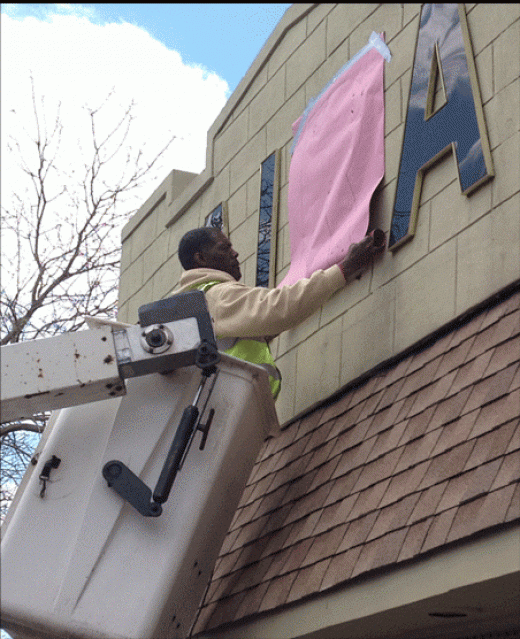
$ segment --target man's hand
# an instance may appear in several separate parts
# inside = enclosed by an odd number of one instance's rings
[[[386,243],[385,233],[381,229],[377,229],[358,243],[351,245],[347,254],[343,261],[339,265],[347,283],[356,277],[360,277],[361,273],[369,267],[374,256],[380,253],[384,250]]]

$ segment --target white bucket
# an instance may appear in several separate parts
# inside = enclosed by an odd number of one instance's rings
[[[202,434],[198,432],[159,517],[144,517],[107,485],[101,471],[106,462],[115,459],[124,463],[153,490],[185,407],[192,402],[202,374],[196,367],[182,368],[169,375],[154,374],[129,381],[127,396],[60,411],[33,471],[15,505],[2,541],[2,626],[16,639],[183,639],[188,635],[224,539],[265,436],[276,433],[279,427],[266,373],[261,368],[222,354],[218,377],[206,409],[216,409],[204,450],[198,450]],[[51,471],[43,499],[39,477],[44,464],[54,455],[61,460],[59,467]]]

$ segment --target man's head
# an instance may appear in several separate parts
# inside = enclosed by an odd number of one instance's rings
[[[210,268],[220,270],[229,274],[238,281],[241,276],[240,266],[238,260],[238,254],[233,248],[230,241],[220,230],[209,227],[203,227],[187,232],[180,241],[178,252],[180,262],[184,269],[189,270],[197,268]]]

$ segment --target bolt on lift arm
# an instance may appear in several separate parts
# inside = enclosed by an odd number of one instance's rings
[[[149,304],[139,309],[140,325],[125,325],[113,322],[94,321],[95,329],[61,334],[54,337],[8,345],[1,348],[1,422],[8,422],[42,412],[111,398],[126,394],[124,379],[153,373],[164,372],[195,364],[202,368],[213,365],[219,359],[211,321],[203,292],[194,291]]]

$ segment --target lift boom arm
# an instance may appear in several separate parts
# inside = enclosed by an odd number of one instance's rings
[[[203,293],[197,291],[178,295],[139,308],[140,325],[126,325],[115,322],[94,320],[89,330],[61,334],[53,337],[23,342],[1,347],[1,422],[9,422],[41,412],[107,399],[126,394],[125,379],[151,373],[164,372],[194,364],[201,365],[200,359],[207,344],[208,364],[217,351],[210,318]]]

